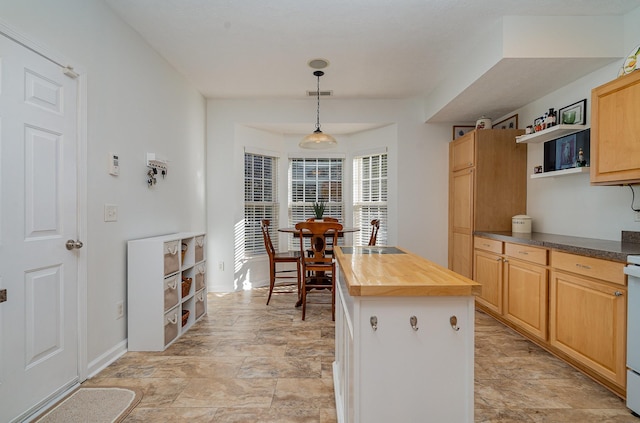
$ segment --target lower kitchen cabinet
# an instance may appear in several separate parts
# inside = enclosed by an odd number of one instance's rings
[[[473,296],[381,297],[350,296],[344,283],[339,276],[336,291],[336,348],[333,369],[338,423],[421,422],[425,421],[471,423],[474,418],[473,382],[474,366],[474,300]],[[416,318],[412,327],[412,316]],[[457,319],[452,324],[452,316]]]
[[[503,313],[504,317],[541,340],[547,340],[547,332],[548,280],[546,267],[511,258],[507,256],[505,264],[505,275]]]
[[[474,242],[475,249],[474,254],[474,280],[482,285],[482,290],[480,295],[476,297],[476,302],[487,309],[492,311],[497,314],[502,315],[503,307],[503,279],[504,269],[502,252],[503,242],[475,237]]]
[[[626,388],[626,297],[627,291],[624,285],[623,264],[552,251],[552,264],[554,268],[551,274],[550,295],[550,344],[608,381],[619,391]],[[577,274],[576,271],[601,275],[607,279],[598,279]],[[611,268],[611,278],[606,278],[603,268]],[[600,261],[603,266],[596,266]]]
[[[626,391],[626,328],[627,288],[622,263],[533,246],[495,240],[476,236],[474,240],[474,280],[482,284],[482,294],[475,299],[478,307],[578,368],[623,397]]]
[[[547,307],[548,303],[547,250],[542,248],[523,245],[498,241],[479,237],[474,238],[474,280],[482,284],[482,293],[476,300],[480,307],[499,317],[512,323],[521,329],[542,340],[547,340]]]

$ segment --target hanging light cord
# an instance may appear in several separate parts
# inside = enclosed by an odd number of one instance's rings
[[[632,196],[631,209],[636,212],[639,212],[640,210],[640,209],[638,209],[634,208],[635,197],[635,193],[632,185],[630,184],[628,185],[632,192]]]
[[[321,71],[317,71],[313,73],[317,76],[317,114],[316,131],[320,131],[319,113],[320,105],[320,99],[319,82],[320,78],[323,74],[323,72]]]

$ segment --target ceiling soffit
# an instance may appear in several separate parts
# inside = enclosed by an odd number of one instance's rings
[[[447,122],[474,122],[482,115],[494,119],[501,117],[623,57],[623,20],[620,16],[596,17],[506,17],[480,42],[471,50],[474,54],[451,66],[451,73],[425,98],[425,121],[430,123]]]

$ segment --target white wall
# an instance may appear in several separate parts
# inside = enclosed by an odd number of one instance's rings
[[[119,348],[123,348],[126,337],[126,319],[116,319],[116,302],[126,301],[126,241],[130,239],[186,230],[204,230],[206,220],[204,195],[205,169],[204,163],[205,103],[203,97],[100,0],[23,0],[0,2],[0,20],[24,36],[70,59],[72,64],[87,70],[87,131],[87,231],[82,252],[87,259],[88,360],[90,373]],[[145,155],[148,151],[170,160],[168,176],[152,189],[147,188]],[[106,169],[108,151],[118,153],[120,158],[120,177],[109,176]],[[103,223],[103,207],[106,202],[119,206],[119,221],[114,223]]]
[[[389,147],[390,199],[389,243],[399,245],[445,266],[447,262],[447,197],[448,143],[451,137],[451,125],[427,125],[422,122],[423,108],[419,100],[331,100],[322,102],[322,123],[362,123],[388,125],[383,128],[348,136],[336,136],[339,146],[328,152],[345,154],[345,175],[350,175],[352,157],[359,151],[383,145]],[[297,146],[300,137],[269,134],[263,131],[249,131],[240,128],[249,125],[307,123],[312,131],[315,103],[305,100],[251,101],[247,100],[207,100],[207,179],[209,258],[211,263],[225,262],[223,270],[209,268],[209,288],[218,291],[241,289],[248,277],[254,283],[266,280],[264,269],[260,274],[259,263],[244,263],[239,267],[230,266],[234,261],[234,248],[237,232],[242,228],[243,210],[243,153],[245,144],[279,152],[283,158],[280,162],[281,223],[286,221],[286,175],[289,153],[302,152]],[[347,205],[346,216],[350,223],[351,207]],[[345,198],[350,200],[350,187],[345,188]],[[280,241],[285,245],[286,235]]]
[[[558,177],[537,179],[529,179],[527,212],[532,218],[534,231],[566,235],[613,240],[620,240],[622,230],[640,231],[640,222],[634,222],[634,215],[630,207],[632,199],[631,190],[626,186],[591,186],[588,173]],[[617,63],[607,66],[580,79],[516,111],[519,115],[519,126],[523,128],[551,107],[557,109],[587,98],[587,125],[590,125],[591,89],[616,78],[624,59],[622,59]],[[624,25],[625,54],[640,43],[640,7],[625,16]],[[536,144],[528,146],[528,174],[533,173],[533,167],[542,164],[543,144]],[[635,208],[640,207],[640,199],[636,198]],[[635,187],[636,193],[640,193],[640,187]]]

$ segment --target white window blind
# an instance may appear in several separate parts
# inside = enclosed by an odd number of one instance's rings
[[[343,222],[343,158],[289,158],[289,191],[288,210],[289,226],[293,226],[297,223],[314,216],[312,204],[318,201],[324,201],[326,205],[324,216],[336,218]],[[299,239],[290,239],[289,248],[293,250],[299,249]]]
[[[354,227],[361,228],[359,232],[354,233],[354,245],[367,245],[371,234],[371,220],[380,218],[380,228],[378,233],[376,245],[387,245],[387,174],[387,153],[355,157],[353,163],[353,197]]]
[[[244,226],[244,257],[266,254],[265,246],[260,226],[262,218],[271,220],[270,233],[274,248],[278,251],[278,238],[277,234],[279,205],[277,201],[277,158],[264,155],[245,152],[244,164],[245,181],[244,186],[244,213],[245,217]]]

